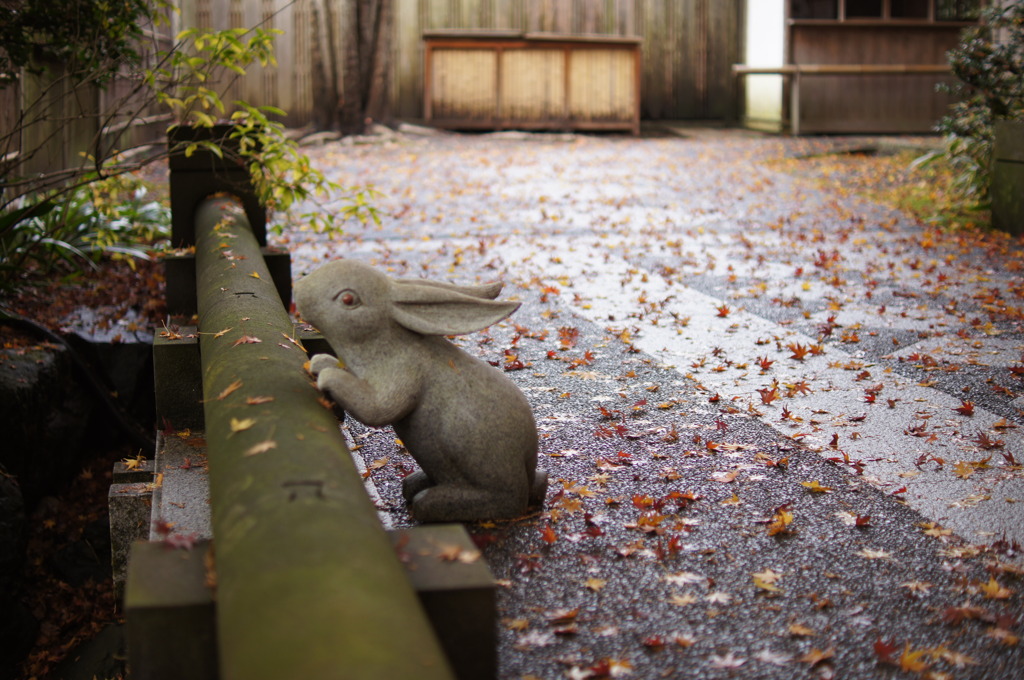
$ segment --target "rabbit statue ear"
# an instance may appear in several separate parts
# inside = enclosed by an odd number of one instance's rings
[[[484,296],[470,295],[459,291],[468,288],[430,282],[416,282],[405,280],[395,284],[392,295],[392,317],[399,324],[409,330],[425,335],[453,335],[469,333],[483,329],[509,316],[519,308],[520,303],[490,300]]]
[[[458,285],[445,282],[432,281],[424,279],[394,279],[394,282],[400,286],[427,286],[457,292],[474,297],[486,299],[494,299],[499,295],[503,285],[501,282],[496,282],[478,285]]]

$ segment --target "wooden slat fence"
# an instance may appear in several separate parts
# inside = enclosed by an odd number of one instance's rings
[[[0,83],[0,170],[6,167],[8,162],[12,161],[20,151],[21,145],[19,136],[13,134],[19,114],[21,95],[20,79],[13,79],[8,82]]]
[[[501,29],[581,35],[637,36],[643,39],[641,116],[652,119],[732,119],[735,115],[735,84],[729,68],[740,59],[741,3],[737,0],[393,0],[394,16],[391,109],[395,117],[417,119],[423,116],[424,65],[422,33],[440,29]],[[343,0],[185,0],[181,17],[183,27],[218,28],[261,25],[286,31],[278,39],[276,49],[280,66],[276,70],[255,68],[230,91],[252,103],[277,105],[290,113],[285,122],[296,127],[314,120],[312,71],[316,46],[326,47],[324,21],[333,18],[335,35],[345,36]]]
[[[160,111],[141,93],[141,71],[136,67],[124,67],[118,76],[103,86],[75,81],[61,63],[52,63],[39,73],[19,72],[11,80],[0,83],[0,173],[6,182],[17,183],[20,178],[54,175],[59,179],[63,170],[72,170],[92,164],[91,158],[105,158],[113,151],[125,151],[163,138],[170,116]],[[158,28],[144,26],[141,50],[145,64],[152,63],[158,50],[166,50],[172,43],[171,27],[163,26]],[[14,196],[24,189],[16,186]]]

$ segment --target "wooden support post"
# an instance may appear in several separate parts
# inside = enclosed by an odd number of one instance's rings
[[[794,70],[791,82],[791,97],[790,116],[791,120],[790,125],[791,131],[791,135],[795,137],[800,135],[800,96],[801,74],[800,70]]]
[[[182,326],[175,328],[169,328],[154,337],[153,344],[153,359],[157,423],[160,428],[170,427],[178,430],[203,428],[202,382],[197,330],[194,326]]]
[[[111,545],[111,567],[116,601],[120,604],[124,594],[131,548],[136,541],[146,539],[150,532],[154,471],[153,461],[140,461],[135,468],[130,469],[122,462],[115,463],[108,495],[108,510]]]
[[[232,125],[219,125],[210,128],[183,126],[174,127],[168,133],[170,180],[170,197],[172,213],[172,245],[179,248],[193,246],[196,241],[194,217],[201,201],[216,193],[227,193],[238,197],[244,205],[249,223],[257,241],[264,246],[266,242],[266,210],[261,206],[253,188],[248,170],[237,155],[238,141],[231,138]],[[222,158],[203,147],[197,147],[191,155],[185,156],[185,150],[191,143],[215,141],[225,152]]]
[[[189,549],[173,549],[161,543],[138,542],[133,547],[126,591],[127,640],[130,653],[130,669],[132,680],[218,680],[214,598],[212,594],[213,563],[210,544],[201,541]]]
[[[394,530],[390,534],[397,553],[454,670],[458,680],[484,680],[496,678],[498,674],[495,582],[485,562],[464,528],[458,524],[441,524]]]

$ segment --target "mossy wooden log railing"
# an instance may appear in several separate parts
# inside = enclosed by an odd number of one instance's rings
[[[209,199],[197,210],[196,270],[205,421],[216,554],[218,641],[222,679],[250,680],[292,678],[450,678],[448,667],[350,458],[333,413],[318,402],[318,394],[303,366],[308,357],[293,339],[293,324],[282,304],[239,204],[223,199]]]
[[[201,202],[195,214],[195,257],[199,344],[215,562],[216,656],[220,680],[280,680],[289,678],[428,679],[452,678],[452,671],[349,454],[334,414],[320,402],[320,395],[304,366],[307,359],[239,201],[214,197]],[[129,654],[132,642],[132,597],[143,608],[147,595],[128,578]],[[139,551],[140,565],[154,551]],[[146,639],[141,646],[160,644]]]

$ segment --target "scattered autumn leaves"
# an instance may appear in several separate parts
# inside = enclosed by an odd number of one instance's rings
[[[903,553],[879,538],[894,520],[884,507],[865,503],[877,458],[852,451],[863,439],[856,426],[898,413],[911,415],[890,429],[916,451],[901,473],[937,472],[953,480],[1017,473],[1005,431],[983,425],[986,401],[974,386],[950,407],[928,408],[902,393],[894,377],[927,387],[976,368],[936,349],[904,351],[904,345],[947,337],[961,344],[986,343],[1020,318],[1021,286],[981,281],[970,258],[980,249],[1002,259],[1013,247],[995,237],[905,229],[898,219],[871,217],[830,196],[808,208],[794,191],[790,211],[756,221],[730,210],[739,185],[747,206],[785,189],[748,163],[716,197],[722,206],[690,215],[695,225],[674,219],[686,210],[648,216],[599,196],[608,214],[595,213],[594,246],[581,247],[587,236],[548,243],[545,232],[561,226],[554,203],[570,214],[577,197],[534,196],[529,208],[544,204],[538,230],[440,245],[420,259],[390,244],[379,250],[381,262],[400,270],[481,271],[531,259],[536,267],[513,267],[525,296],[539,305],[541,323],[483,335],[479,352],[535,391],[547,467],[556,473],[546,511],[518,525],[518,552],[503,581],[507,589],[534,582],[566,561],[583,565],[582,575],[556,587],[569,606],[519,609],[504,622],[516,647],[557,661],[558,674],[573,678],[637,676],[650,668],[649,659],[681,654],[689,668],[701,658],[709,668],[756,673],[757,664],[808,667],[823,678],[853,653],[867,653],[876,663],[911,673],[954,671],[977,640],[978,625],[1015,635],[1016,622],[998,626],[1000,607],[1016,601],[985,596],[1019,586],[998,555],[1013,554],[1014,546],[976,548],[959,542],[941,525],[921,529],[934,563],[947,565],[953,577],[904,577],[893,586],[936,632],[935,640],[892,638],[884,623],[872,621],[844,592],[858,587],[819,564],[785,564],[769,559],[742,574],[742,584],[728,576],[735,544],[767,551],[837,550],[852,558],[851,567],[884,578],[908,571]],[[687,616],[723,622],[763,607],[788,607],[795,601],[810,603],[806,615],[783,621],[761,650],[675,628]],[[621,572],[638,576],[651,564],[664,572],[655,597],[673,609],[657,631],[637,604],[628,624],[602,621],[596,613],[622,595]],[[807,470],[803,448],[753,446],[739,431],[745,417],[768,419],[855,474],[848,480]],[[683,362],[666,356],[689,381],[683,390],[662,376],[653,380],[644,362],[663,345],[643,345],[646,335],[685,337],[709,321],[724,342],[697,340]],[[812,616],[817,612],[856,627],[877,626],[877,635],[896,647],[884,659],[867,645],[855,651],[834,642]],[[1002,398],[1015,391],[1024,362],[1016,370],[992,371],[991,391]],[[697,310],[672,299],[690,281],[715,294]],[[857,403],[830,411],[819,402],[834,395],[837,372]],[[610,263],[627,262],[620,278],[593,284],[588,273]],[[690,183],[712,191],[667,152],[658,162],[674,169]],[[755,338],[744,330],[755,315],[774,319],[775,327]],[[480,168],[482,155],[450,156],[450,166]],[[600,297],[620,293],[630,303],[597,312]],[[879,487],[898,501],[911,495],[906,482]],[[473,184],[465,184],[444,211],[456,215]],[[369,475],[382,480],[400,464],[396,455]],[[606,336],[569,319],[567,308],[591,319]],[[937,448],[955,431],[962,455]],[[397,215],[415,215],[418,207],[408,192]],[[708,150],[701,167],[717,172],[718,151]],[[737,391],[729,383],[745,376],[760,380]],[[580,640],[577,654],[561,654],[567,640]],[[528,587],[510,597],[512,607],[531,595]],[[806,586],[812,573],[834,588]],[[551,163],[536,171],[548,182]],[[604,569],[608,557],[625,562]],[[482,527],[480,538],[500,530]]]
[[[654,427],[647,419],[662,409],[651,410],[646,398],[636,398],[637,386],[648,394],[663,393],[664,387],[633,370],[618,376],[621,388],[609,398],[591,397],[592,438],[613,441],[617,449],[592,459],[592,474],[585,479],[559,479],[535,528],[540,552],[518,557],[516,570],[525,575],[544,569],[545,561],[578,551],[599,563],[600,546],[607,546],[619,559],[652,561],[664,566],[665,603],[684,612],[704,608],[723,613],[748,605],[751,593],[766,600],[808,597],[815,612],[835,609],[834,596],[804,591],[802,575],[775,566],[749,572],[749,591],[718,588],[715,579],[692,571],[677,571],[673,566],[691,561],[695,536],[699,538],[711,500],[685,485],[696,469],[687,462],[723,460],[728,465],[710,470],[703,479],[726,488],[738,488],[716,502],[722,507],[742,506],[751,477],[756,481],[766,473],[787,474],[803,469],[789,451],[766,452],[755,446],[730,441],[728,411],[697,428],[702,434],[683,435],[678,422]],[[795,619],[780,634],[785,639],[810,641],[797,652],[766,648],[750,655],[718,645],[703,657],[713,669],[733,669],[751,665],[804,666],[820,677],[831,677],[844,650],[836,644],[813,644],[825,639],[820,628]],[[565,640],[581,636],[617,639],[623,630],[596,617],[589,606],[537,610],[538,617],[507,617],[502,624],[515,635],[514,646],[521,651],[555,649]],[[626,649],[636,643],[645,654],[685,653],[695,646],[707,650],[714,642],[686,630],[654,633],[621,645],[622,652],[585,662],[576,657],[565,658],[564,677],[585,678],[626,677],[636,674],[641,659]],[[974,660],[947,642],[931,648],[910,643],[876,662],[916,674],[943,667],[960,668]],[[772,540],[816,540],[804,531],[820,521],[805,503],[786,502],[753,521]],[[869,543],[876,523],[871,513],[843,511],[835,515],[839,523],[859,533],[851,538],[851,552],[866,563],[898,564],[902,556]],[[957,621],[990,621],[988,638],[1000,637],[1013,644],[1017,620],[1007,615],[1000,621],[996,612],[949,605],[939,622],[951,627]],[[1014,599],[1014,587],[1005,581],[1018,579],[1011,570],[987,581],[964,581],[960,591],[967,597]],[[616,493],[611,490],[622,477],[640,472],[669,486],[659,493]],[[573,586],[597,599],[614,586],[610,575],[595,570]],[[809,499],[844,493],[835,483],[813,478],[794,481]],[[520,325],[515,328],[515,338],[540,337],[556,342],[569,335],[531,331]],[[580,449],[547,448],[550,460],[580,460]],[[946,546],[953,532],[932,523],[921,531]],[[929,583],[907,581],[903,588],[909,597],[924,597],[932,589]],[[796,396],[809,391],[806,381],[778,384],[775,389]],[[606,370],[610,347],[595,343],[604,349],[593,364],[596,371]],[[980,556],[952,545],[947,556],[960,559]],[[609,545],[602,542],[618,535],[620,527],[637,537]],[[723,549],[704,549],[700,554],[711,560]],[[590,382],[565,369],[562,377]],[[559,402],[572,396],[554,387]],[[580,346],[582,333],[573,333],[573,347]],[[630,519],[621,520],[624,508],[632,510]],[[547,352],[542,345],[532,352]],[[678,397],[673,406],[687,401]]]

